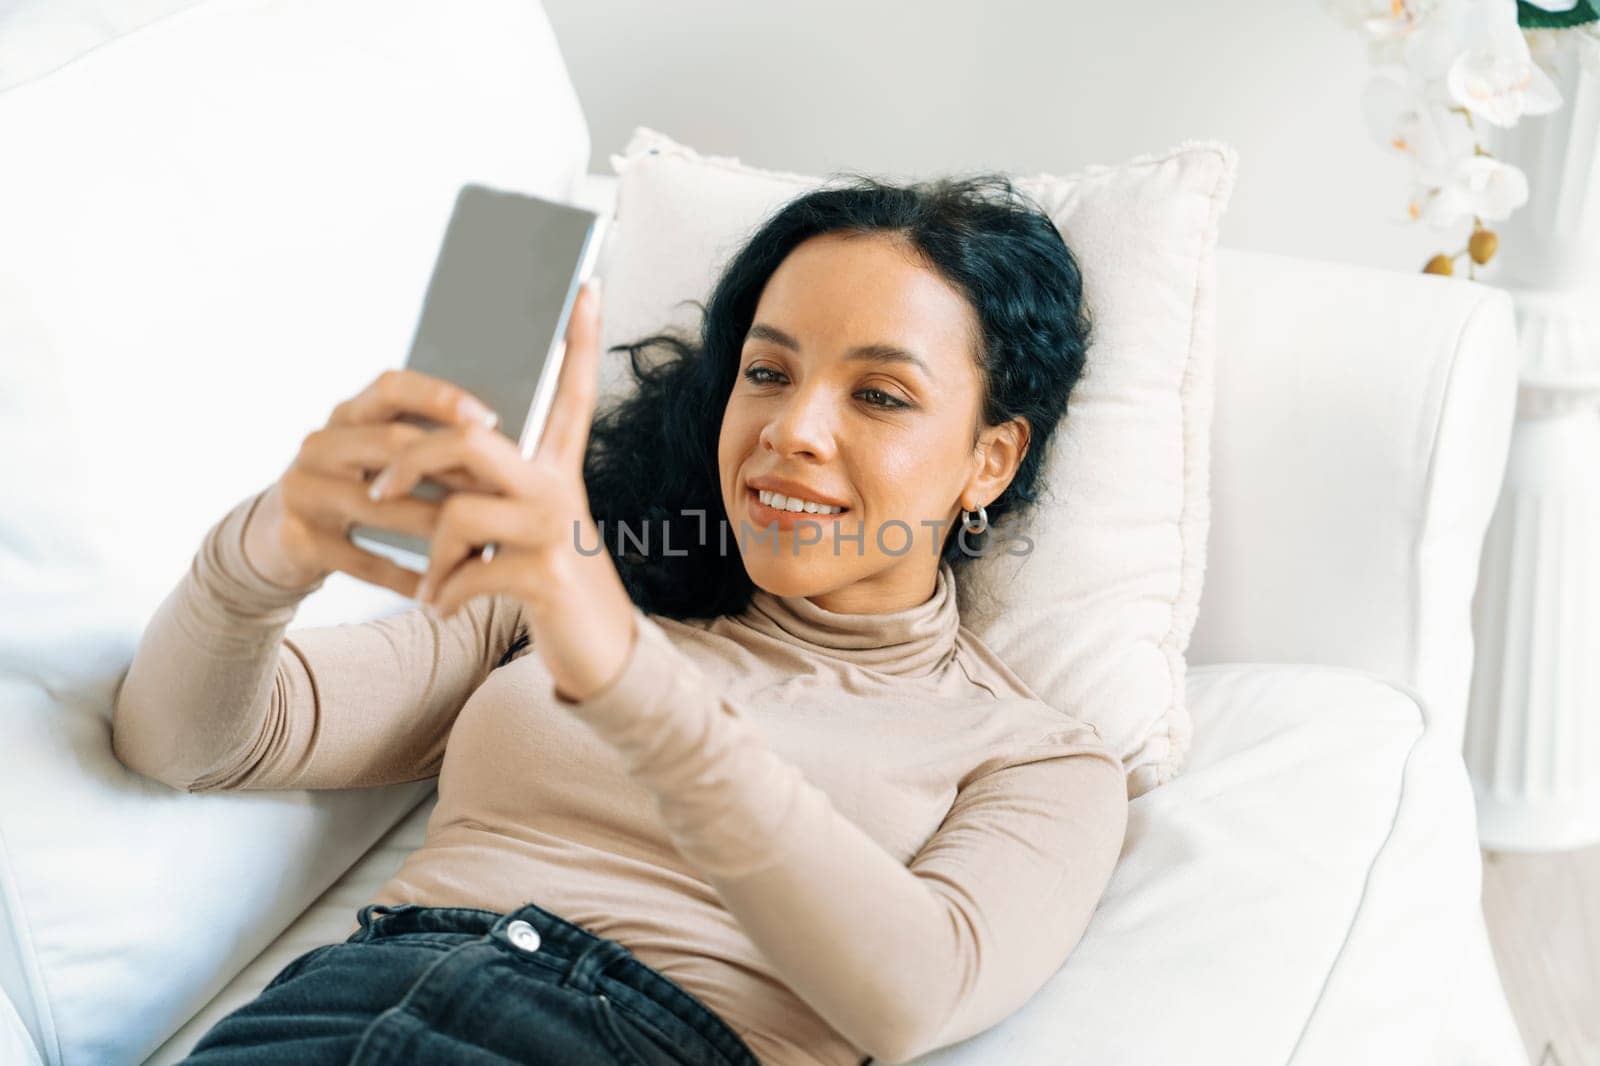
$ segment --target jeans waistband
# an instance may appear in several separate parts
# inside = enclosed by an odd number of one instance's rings
[[[483,935],[509,942],[506,929],[517,920],[533,926],[540,935],[538,953],[569,968],[563,982],[586,990],[602,978],[627,986],[656,1002],[708,1040],[735,1066],[759,1066],[759,1061],[745,1042],[717,1013],[677,983],[641,961],[619,942],[603,937],[531,902],[503,914],[475,908],[369,904],[359,909],[360,928],[347,939],[353,943],[409,933],[429,933]]]

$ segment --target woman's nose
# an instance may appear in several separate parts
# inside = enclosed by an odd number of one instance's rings
[[[777,410],[764,428],[761,435],[764,445],[781,454],[806,454],[819,461],[831,458],[834,449],[833,402],[819,389],[795,390],[788,400]]]

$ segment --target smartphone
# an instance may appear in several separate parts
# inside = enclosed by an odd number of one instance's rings
[[[523,457],[535,456],[552,405],[564,356],[567,324],[580,287],[591,275],[605,234],[607,218],[589,209],[469,182],[457,195],[421,308],[405,367],[458,384],[491,407],[500,417],[496,428],[518,442]],[[348,532],[351,542],[416,573],[426,572],[430,548],[428,539],[358,523]],[[454,490],[426,477],[410,491],[412,497],[437,502]],[[432,429],[439,424],[409,413],[397,419]],[[493,558],[495,544],[484,547],[483,558]]]

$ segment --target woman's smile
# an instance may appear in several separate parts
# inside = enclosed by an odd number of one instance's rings
[[[821,526],[826,523],[834,523],[853,513],[849,508],[829,514],[818,511],[779,509],[762,501],[763,490],[749,488],[746,494],[748,511],[754,525],[761,530],[775,523],[780,532],[794,529],[801,520],[809,520]],[[787,500],[779,494],[768,494],[770,498]]]

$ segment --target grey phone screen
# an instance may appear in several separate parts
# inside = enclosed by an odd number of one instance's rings
[[[458,194],[423,302],[406,367],[461,385],[500,415],[497,429],[519,443],[525,456],[534,455],[554,395],[568,319],[578,290],[592,268],[604,223],[594,211],[523,194],[468,183]],[[425,568],[428,546],[426,539],[358,524],[350,536],[360,547],[386,555],[413,571]],[[412,496],[436,501],[451,491],[430,479],[413,488]],[[420,426],[434,424],[414,416],[401,417]]]

